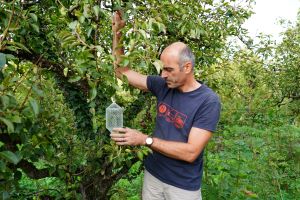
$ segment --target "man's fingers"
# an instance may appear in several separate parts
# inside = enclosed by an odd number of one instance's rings
[[[117,10],[116,12],[119,18],[122,19],[122,14],[124,14],[120,11],[122,10]]]
[[[127,141],[126,138],[120,137],[112,137],[112,139],[116,142],[126,142]]]
[[[127,128],[113,128],[112,132],[126,133],[127,132]]]
[[[116,23],[116,21],[120,21],[121,20],[120,16],[116,11],[113,15],[112,19],[113,23],[114,26]]]
[[[123,28],[125,24],[125,20],[121,20],[120,23],[120,24]]]
[[[121,12],[117,11],[114,13],[114,16],[115,20],[121,20],[122,19],[121,14]]]
[[[114,128],[111,133],[110,136],[113,141],[115,141],[117,145],[130,145],[130,134],[127,132],[131,130],[132,129],[125,127],[127,128]]]
[[[127,142],[116,142],[117,145],[127,145]]]
[[[126,138],[121,136],[124,136],[121,134],[111,134],[111,136],[112,140],[116,142],[117,145],[128,145],[128,143],[126,142],[128,142]]]
[[[120,11],[116,11],[113,15],[112,19],[112,23],[116,30],[117,31],[125,26],[125,20],[122,19],[122,12]]]
[[[109,135],[113,138],[125,138],[125,135],[123,134],[116,133],[112,133]]]

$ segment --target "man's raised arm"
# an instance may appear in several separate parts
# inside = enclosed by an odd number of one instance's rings
[[[114,66],[115,72],[118,78],[121,79],[123,75],[127,77],[129,84],[139,89],[143,90],[147,90],[147,82],[146,84],[147,76],[143,75],[130,69],[129,67],[125,67],[119,66],[119,65],[121,61],[121,56],[124,55],[124,50],[122,44],[120,43],[121,33],[121,29],[125,26],[125,22],[122,18],[122,15],[120,11],[116,11],[113,16],[112,26],[113,36],[113,55],[115,60],[114,62]]]

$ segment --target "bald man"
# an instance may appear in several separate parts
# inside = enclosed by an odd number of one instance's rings
[[[195,79],[194,72],[195,58],[190,48],[185,44],[181,42],[175,42],[164,49],[160,57],[163,64],[162,72],[160,76],[147,76],[134,71],[127,67],[118,67],[115,72],[119,78],[126,76],[130,85],[145,91],[150,91],[157,99],[157,112],[155,129],[153,133],[153,137],[134,129],[128,128],[115,128],[111,134],[111,138],[119,145],[145,145],[152,149],[153,153],[149,154],[145,160],[145,169],[142,196],[143,200],[160,200],[164,199],[171,200],[197,200],[201,199],[201,182],[203,170],[203,155],[204,149],[216,128],[220,114],[220,101],[218,96],[206,85]],[[124,25],[119,12],[116,12],[113,19],[114,45],[114,54],[118,63],[119,58],[123,53],[122,48],[117,48],[120,38],[120,30]]]

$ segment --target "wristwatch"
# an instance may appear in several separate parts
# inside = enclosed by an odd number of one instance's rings
[[[147,137],[145,143],[146,141],[146,146],[150,147],[153,143],[153,138],[151,137]]]

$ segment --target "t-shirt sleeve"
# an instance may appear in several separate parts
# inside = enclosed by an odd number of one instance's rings
[[[213,101],[215,102],[210,102],[206,104],[202,108],[197,111],[195,118],[194,117],[193,127],[199,128],[213,132],[215,131],[220,117],[221,106],[220,101]]]
[[[160,96],[163,91],[163,87],[164,89],[166,82],[165,84],[165,80],[161,77],[159,76],[155,76],[149,75],[151,76],[147,76],[147,87],[150,92],[157,97]]]

